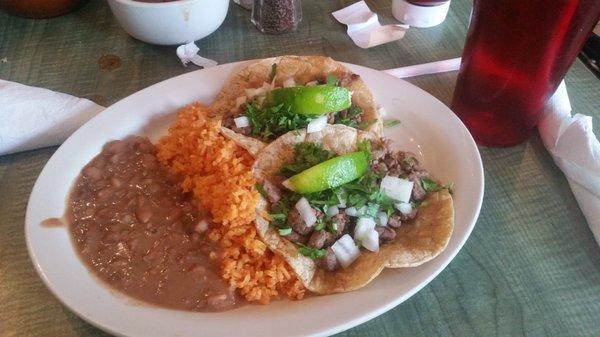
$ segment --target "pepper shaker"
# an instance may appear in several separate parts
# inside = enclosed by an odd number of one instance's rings
[[[252,11],[251,19],[253,23],[261,32],[269,34],[278,34],[297,29],[298,24],[302,19],[301,0],[254,0]]]

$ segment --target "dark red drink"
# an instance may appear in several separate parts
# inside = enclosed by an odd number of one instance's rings
[[[496,146],[513,146],[525,140],[537,124],[543,106],[555,90],[582,47],[600,16],[600,0],[475,0],[472,16],[452,104],[452,108],[467,126],[476,140],[483,145]]]

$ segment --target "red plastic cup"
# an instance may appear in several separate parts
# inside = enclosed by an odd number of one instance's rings
[[[470,24],[451,108],[466,125],[479,144],[500,147],[518,145],[527,138],[537,125],[543,107],[555,90],[573,62],[600,16],[600,0],[475,0]]]

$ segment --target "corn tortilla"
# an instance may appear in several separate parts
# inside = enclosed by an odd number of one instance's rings
[[[380,246],[379,253],[373,253],[362,249],[359,258],[347,268],[331,272],[318,268],[313,260],[300,254],[295,244],[282,237],[269,226],[267,201],[263,199],[257,204],[257,218],[256,222],[257,232],[271,250],[282,256],[290,265],[306,288],[316,293],[325,294],[350,291],[363,287],[376,277],[385,268],[415,267],[432,259],[445,249],[453,231],[454,218],[453,199],[447,190],[442,190],[429,195],[424,206],[420,206],[417,218],[410,222],[403,223],[401,227],[395,230],[397,234],[394,240]],[[376,135],[341,125],[330,125],[320,132],[308,134],[303,130],[298,132],[290,132],[282,136],[263,149],[258,155],[252,169],[256,179],[261,182],[267,179],[273,182],[279,182],[278,173],[281,166],[292,160],[294,145],[301,142],[317,142],[322,144],[324,148],[337,154],[341,154],[356,151],[358,142],[365,138],[378,141]]]
[[[362,79],[340,63],[328,57],[320,56],[297,56],[290,55],[264,59],[248,66],[233,76],[220,92],[211,107],[214,115],[223,116],[234,110],[239,109],[236,105],[236,98],[246,95],[245,89],[261,87],[264,82],[270,82],[273,63],[278,65],[274,81],[276,86],[282,86],[287,79],[293,78],[297,84],[304,85],[309,82],[325,78],[330,74],[340,78],[350,79],[341,84],[352,92],[352,104],[358,106],[363,110],[362,121],[366,122],[365,131],[373,132],[379,136],[383,135],[383,124],[372,94]],[[259,140],[236,133],[229,129],[223,128],[222,132],[224,136],[234,141],[254,155],[258,153],[267,144]]]

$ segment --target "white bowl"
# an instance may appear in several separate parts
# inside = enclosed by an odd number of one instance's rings
[[[212,33],[221,25],[225,18],[229,7],[229,0],[183,0],[159,3],[152,3],[129,0],[107,0],[113,13],[122,27],[127,33],[135,38],[148,43],[160,45],[166,45],[183,44],[201,39]]]

